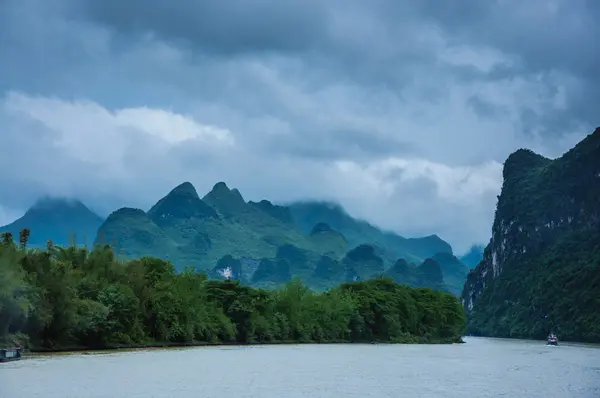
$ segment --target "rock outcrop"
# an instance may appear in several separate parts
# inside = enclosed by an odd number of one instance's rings
[[[470,332],[490,335],[541,338],[551,329],[558,329],[578,340],[600,340],[600,326],[595,326],[593,333],[584,321],[591,322],[592,317],[600,318],[600,306],[595,299],[600,293],[600,130],[596,129],[575,147],[558,159],[550,160],[528,150],[519,150],[509,156],[504,165],[502,193],[499,197],[492,230],[492,238],[484,251],[483,260],[469,273],[460,299],[469,316]],[[592,301],[570,306],[564,303],[575,301],[575,296],[579,301],[589,297]]]

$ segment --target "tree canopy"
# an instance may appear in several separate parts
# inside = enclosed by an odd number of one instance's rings
[[[178,273],[170,262],[150,257],[121,261],[109,246],[96,246],[92,249],[56,246],[49,242],[45,250],[27,248],[28,230],[22,230],[18,245],[9,234],[3,235],[0,248],[0,338],[7,343],[27,344],[34,349],[96,348],[153,344],[315,342],[409,342],[438,343],[459,341],[467,320],[456,296],[424,288],[414,289],[385,278],[342,284],[323,293],[314,293],[296,277],[278,289],[268,290],[249,287],[235,280],[208,280],[206,275],[188,268]]]

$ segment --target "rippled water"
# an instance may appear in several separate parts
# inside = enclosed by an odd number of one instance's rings
[[[500,396],[524,398],[529,397],[558,398],[577,397],[600,398],[600,348],[593,346],[563,344],[558,347],[548,347],[542,342],[497,339],[467,338],[467,344],[455,345],[288,345],[241,347],[213,347],[125,352],[85,355],[80,354],[43,356],[0,365],[0,398],[44,398],[191,397],[195,398],[226,397],[294,398],[299,397],[496,397]]]

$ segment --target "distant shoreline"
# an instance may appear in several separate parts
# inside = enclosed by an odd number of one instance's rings
[[[420,344],[425,345],[441,345],[462,344],[466,342],[462,339],[451,341],[400,342],[382,341],[333,341],[323,342],[301,341],[285,341],[263,342],[241,343],[237,342],[217,343],[204,342],[184,343],[156,343],[142,344],[120,345],[113,345],[101,347],[80,347],[74,346],[70,347],[48,348],[32,348],[26,351],[30,354],[76,353],[115,351],[132,351],[154,349],[183,348],[204,347],[232,347],[280,345],[376,345],[380,344],[399,345],[405,344],[406,345]]]
[[[535,342],[546,343],[546,339],[540,339],[520,337],[504,337],[498,336],[476,335],[466,335],[462,338],[480,338],[502,340],[518,341],[529,342]],[[587,346],[600,347],[600,343],[596,342],[579,341],[571,340],[561,340],[559,337],[559,345],[580,346]]]

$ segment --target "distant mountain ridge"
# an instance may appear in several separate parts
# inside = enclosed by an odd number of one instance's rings
[[[483,245],[472,245],[468,252],[463,255],[459,258],[462,263],[471,269],[477,266],[483,259],[483,254],[485,246]]]
[[[379,248],[388,262],[394,261],[401,256],[417,263],[438,252],[445,251],[452,252],[451,246],[436,236],[408,239],[389,232],[384,232],[363,221],[352,218],[339,206],[328,203],[310,202],[297,203],[286,206],[276,205],[266,200],[258,202],[246,202],[238,190],[229,188],[223,181],[218,183],[201,199],[192,184],[185,182],[172,190],[147,212],[147,217],[167,235],[168,239],[160,239],[164,245],[170,247],[168,257],[178,265],[183,266],[182,262],[203,258],[202,268],[212,267],[222,256],[261,258],[273,258],[278,247],[284,244],[292,244],[312,253],[315,258],[320,254],[330,254],[340,257],[350,249],[364,243],[373,244]],[[128,234],[120,234],[114,226],[121,223],[118,211],[109,216],[99,231],[98,242],[114,243],[122,250],[133,255],[139,255],[142,248],[133,243],[137,235],[142,242],[154,240],[160,233],[151,233],[151,226],[141,227],[141,217],[136,224],[140,228],[134,233],[130,224]],[[316,232],[312,229],[318,226],[326,226],[327,231]],[[239,242],[233,248],[232,242]]]
[[[93,243],[98,230],[104,219],[92,211],[78,200],[56,197],[43,197],[36,202],[22,217],[7,225],[0,227],[0,233],[9,232],[16,238],[24,227],[30,229],[29,246],[45,246],[47,241],[51,240],[56,244],[65,246],[74,243],[79,245]]]
[[[304,201],[291,203],[288,207],[296,223],[305,233],[309,233],[318,223],[324,223],[343,234],[348,241],[350,246],[355,247],[364,243],[368,243],[387,249],[387,260],[392,262],[399,258],[404,258],[408,261],[415,261],[419,262],[436,253],[443,252],[453,253],[452,247],[436,235],[419,238],[405,238],[392,232],[382,230],[363,220],[358,220],[349,215],[339,204],[323,201]]]
[[[93,234],[95,244],[111,244],[119,255],[131,258],[153,256],[169,260],[179,268],[190,266],[206,271],[215,278],[231,272],[245,282],[267,286],[280,283],[296,275],[320,289],[345,281],[381,275],[400,258],[419,265],[441,253],[452,253],[452,247],[436,235],[420,238],[405,238],[394,233],[382,230],[364,221],[351,217],[341,206],[327,202],[300,202],[287,205],[276,205],[267,200],[246,202],[238,189],[231,189],[223,182],[218,182],[202,199],[191,182],[184,182],[171,190],[146,212],[140,209],[124,207],[113,212],[104,220],[91,212],[80,202],[74,201],[78,210],[58,219],[58,224],[44,224],[49,228],[41,229],[35,218],[31,218],[32,209],[18,226],[31,228],[33,236],[36,230],[43,230],[44,240],[48,236],[58,244],[69,244],[57,238],[57,232],[72,231],[79,235],[85,224],[86,234]],[[453,291],[441,282],[427,280],[426,286],[444,286],[445,290]],[[47,219],[49,215],[39,214],[40,219]],[[57,213],[56,208],[50,208],[51,213]],[[75,225],[71,221],[80,219]],[[416,279],[409,282],[414,286]]]
[[[444,284],[448,287],[449,291],[456,295],[460,295],[464,286],[465,281],[470,269],[456,257],[450,253],[443,252],[434,254],[431,259],[438,263],[442,271]]]

